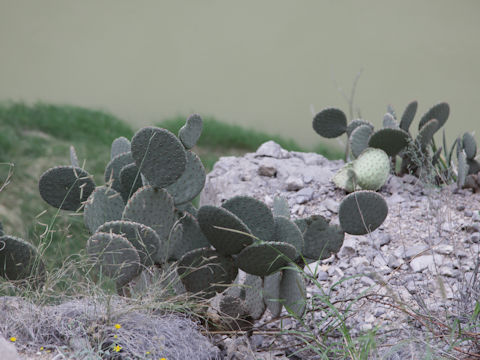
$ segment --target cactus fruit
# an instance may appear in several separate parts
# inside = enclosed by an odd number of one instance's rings
[[[222,255],[216,251],[206,248],[199,248],[191,251],[183,255],[178,264],[178,273],[187,291],[194,293],[203,292],[203,297],[208,298],[213,297],[216,292],[221,292],[225,290],[226,286],[234,281],[238,273],[238,270],[232,257]]]
[[[8,280],[22,280],[32,278],[38,281],[42,280],[45,274],[45,267],[39,256],[37,249],[34,246],[22,239],[6,235],[0,236],[0,276]]]
[[[266,242],[262,243],[256,243],[249,246],[242,250],[238,255],[237,260],[237,264],[240,269],[250,274],[260,276],[265,276],[270,275],[284,267],[297,258],[297,253],[295,247],[287,243],[279,242]]]
[[[353,170],[355,174],[358,185],[365,190],[378,190],[386,181],[390,172],[390,160],[387,154],[382,149],[366,148],[353,163]]]
[[[201,135],[203,124],[201,117],[197,114],[193,114],[188,117],[184,126],[179,130],[178,137],[186,149],[190,149],[194,147]]]
[[[39,182],[39,191],[42,198],[50,205],[63,210],[75,211],[79,209],[84,201],[86,201],[95,188],[95,185],[89,174],[84,170],[80,168],[71,166],[58,166],[48,170],[41,175]]]
[[[137,166],[150,184],[160,188],[173,184],[184,172],[186,164],[186,157],[185,150],[182,144],[175,135],[167,130],[154,127],[146,127],[139,130],[133,137],[131,143],[132,156]]]
[[[352,153],[355,158],[359,156],[368,146],[369,139],[373,132],[373,129],[369,126],[365,125],[361,125],[354,130],[351,135],[349,140]]]
[[[140,257],[134,246],[123,236],[112,233],[102,233],[98,232],[91,236],[87,243],[87,253],[92,263],[101,275],[105,275],[115,280],[117,288],[121,288],[139,274],[140,270]]]
[[[123,137],[120,137],[115,139],[112,143],[111,148],[111,159],[115,158],[118,155],[132,151],[131,150],[131,146],[130,142],[127,138]]]
[[[84,221],[86,226],[93,235],[98,227],[107,222],[121,219],[124,208],[124,203],[119,193],[109,187],[101,186],[96,188],[88,198],[85,204],[84,211]]]
[[[316,115],[313,120],[313,127],[316,132],[320,135],[326,138],[334,138],[339,136],[346,132],[347,124],[347,119],[345,114],[340,110],[336,108],[328,108],[323,110]]]
[[[354,235],[364,235],[373,231],[380,226],[388,215],[388,207],[384,198],[380,195],[372,191],[362,190],[364,191],[358,191],[348,195],[344,198],[339,207],[339,218],[341,228],[347,233]]]

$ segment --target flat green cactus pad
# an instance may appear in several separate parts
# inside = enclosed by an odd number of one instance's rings
[[[199,157],[194,153],[190,151],[186,151],[186,163],[185,170],[181,176],[172,184],[165,188],[174,198],[175,205],[187,203],[193,200],[202,190],[205,184],[206,176],[205,169]]]
[[[302,233],[296,224],[292,221],[285,217],[281,216],[275,216],[274,219],[275,225],[273,234],[272,241],[279,242],[283,242],[288,243],[294,246],[298,254],[303,253],[304,241]]]
[[[251,234],[249,229],[242,220],[226,209],[213,206],[207,205],[202,207],[198,211],[198,221],[203,233],[211,244],[221,253],[227,255],[231,255],[239,253],[240,251],[253,242],[252,237],[241,233]],[[230,229],[234,231],[224,230],[226,229]],[[236,231],[239,231],[243,233],[234,232]],[[222,229],[215,227],[221,227]]]
[[[240,252],[237,258],[237,263],[239,268],[249,274],[260,276],[266,276],[272,274],[296,259],[297,255],[295,247],[287,243],[279,242],[265,242],[253,244],[247,247]]]
[[[194,147],[201,135],[203,124],[201,117],[197,114],[193,114],[188,117],[184,126],[179,130],[178,137],[186,149],[190,149]]]
[[[386,113],[383,118],[383,127],[386,128],[397,128],[399,127],[395,118],[391,113]]]
[[[271,275],[264,277],[264,287],[263,289],[264,301],[268,309],[271,313],[273,318],[279,317],[283,305],[280,299],[280,285],[283,275],[283,271],[279,271]]]
[[[180,260],[178,266],[178,273],[187,291],[195,293],[203,292],[203,297],[208,298],[213,297],[216,292],[221,292],[226,289],[227,285],[232,283],[238,274],[238,270],[232,257],[219,254],[218,252],[207,248],[203,248],[193,250],[185,254]]]
[[[136,164],[142,173],[147,179],[150,184],[162,188],[174,183],[184,172],[186,164],[186,159],[185,150],[182,144],[175,135],[167,130],[154,127],[146,127],[139,130],[134,136],[131,143],[132,155]]]
[[[66,166],[59,166],[50,169],[43,173],[39,180],[39,191],[42,198],[50,205],[63,210],[75,211],[79,209],[84,201],[86,201],[95,188],[95,185],[90,175],[84,170],[78,167]]]
[[[130,152],[120,154],[115,157],[107,164],[104,175],[104,179],[107,184],[111,183],[111,187],[116,191],[121,192],[122,190],[120,175],[122,169],[127,165],[134,163],[134,161]]]
[[[176,205],[177,210],[181,212],[187,212],[193,216],[197,218],[198,210],[192,203],[188,202],[189,203],[179,204],[181,205]]]
[[[371,123],[366,120],[360,119],[353,119],[348,125],[346,130],[348,138],[350,138],[351,135],[354,130],[358,127],[362,125],[364,125],[369,126],[372,130],[373,132],[374,127]]]
[[[353,164],[354,163],[350,162],[346,164],[340,169],[339,169],[332,179],[332,182],[339,188],[343,189],[349,193],[355,191],[356,176],[353,170]]]
[[[124,208],[124,203],[119,193],[108,187],[103,186],[95,188],[95,190],[86,201],[84,209],[84,221],[91,234],[96,232],[97,228],[106,222],[121,219]]]
[[[347,119],[345,114],[340,109],[334,108],[327,108],[318,113],[314,118],[312,125],[315,131],[320,135],[327,138],[334,138],[339,136],[346,132],[347,124]]]
[[[39,256],[37,249],[31,244],[22,239],[6,235],[1,237],[0,238],[0,277],[10,280],[22,280],[28,278],[36,279],[41,281],[45,274],[45,267]]]
[[[125,238],[134,246],[138,253],[141,265],[148,266],[155,264],[157,254],[160,250],[160,239],[153,229],[145,225],[139,223],[120,220],[107,222],[99,227],[96,232],[109,233],[111,232],[122,236]]]
[[[263,300],[263,280],[261,277],[249,274],[247,274],[245,280],[244,284],[245,290],[245,302],[246,308],[253,319],[256,320],[260,319],[265,312],[266,306]]]
[[[320,215],[313,215],[306,218],[303,218],[295,219],[294,222],[298,227],[302,233],[304,235],[310,225],[315,222],[321,222],[323,227],[325,228],[329,225],[329,220]]]
[[[305,242],[303,254],[306,258],[315,260],[321,260],[329,258],[333,254],[337,253],[343,245],[344,237],[344,232],[342,228],[337,225],[325,225],[321,220],[310,224],[304,236],[304,242]]]
[[[120,171],[119,180],[120,178],[120,192],[123,199],[126,204],[131,195],[133,195],[137,190],[143,186],[142,181],[141,175],[138,168],[135,163],[131,163],[124,166]]]
[[[241,298],[230,295],[224,295],[221,299],[219,305],[219,309],[222,317],[230,318],[234,320],[241,318],[248,315],[248,311],[245,306],[245,303]]]
[[[341,203],[339,209],[339,215],[340,225],[345,232],[354,235],[364,235],[374,230],[380,226],[388,215],[388,207],[384,198],[376,192],[364,190],[366,191],[358,191],[346,196]]]
[[[400,122],[400,128],[408,133],[409,133],[409,129],[412,122],[415,116],[417,109],[418,105],[418,101],[412,101],[407,105],[406,109],[405,109]]]
[[[288,218],[290,218],[290,210],[288,202],[286,198],[281,196],[277,196],[274,198],[272,212],[274,216],[282,216]]]
[[[274,228],[274,221],[272,212],[264,203],[252,197],[246,196],[235,196],[222,204],[222,207],[234,214],[245,223],[245,224],[254,236],[264,241],[268,241],[271,239]]]
[[[368,144],[370,137],[374,130],[369,126],[365,125],[361,125],[356,128],[352,133],[349,139],[352,153],[354,157],[358,157],[368,146]]]
[[[464,148],[458,155],[458,168],[457,184],[458,188],[462,188],[464,186],[466,178],[468,171],[467,157]]]
[[[130,142],[127,138],[123,137],[120,137],[115,139],[112,143],[111,150],[111,159],[112,159],[119,155],[123,153],[126,153],[131,151],[131,147]]]
[[[158,235],[161,242],[165,242],[168,238],[171,229],[176,220],[175,217],[173,199],[166,190],[150,186],[146,186],[139,189],[129,200],[123,212],[123,219],[132,221],[144,224],[152,228]]]
[[[419,144],[422,149],[425,149],[427,146],[432,140],[435,133],[439,128],[439,124],[438,120],[434,119],[432,119],[427,122],[419,131],[416,138],[416,142]]]
[[[480,164],[477,160],[473,159],[467,159],[468,169],[468,174],[477,174],[480,170]]]
[[[357,183],[363,190],[377,190],[385,184],[390,172],[390,160],[387,154],[382,149],[368,148],[367,147],[353,163],[353,170],[356,176]]]
[[[76,151],[74,147],[75,146],[70,146],[70,156],[71,166],[79,168],[80,166],[80,165],[77,154],[76,155]]]
[[[280,297],[283,301],[283,304],[287,310],[293,314],[298,317],[302,317],[305,311],[306,307],[306,287],[305,282],[303,278],[299,272],[294,269],[284,269],[282,279],[280,285]]]
[[[475,158],[477,151],[477,145],[475,140],[472,134],[467,132],[463,134],[462,141],[462,142],[464,150],[465,150],[466,158],[471,160]]]
[[[446,122],[449,116],[450,111],[449,104],[445,102],[442,102],[435,105],[428,110],[422,117],[419,123],[418,129],[420,130],[426,124],[431,120],[435,119],[438,121],[437,130],[443,126]]]
[[[388,156],[393,157],[395,156],[409,144],[410,135],[406,131],[396,128],[385,128],[379,130],[372,134],[367,145],[372,148],[377,148],[383,150]]]
[[[89,238],[87,245],[87,253],[92,263],[95,267],[100,277],[106,276],[115,280],[117,287],[122,287],[132,280],[141,271],[140,260],[138,253],[132,244],[123,236],[112,233],[96,233]]]
[[[192,215],[188,213],[184,213],[179,221],[181,225],[183,230],[182,237],[181,237],[169,244],[169,257],[174,260],[178,260],[186,253],[192,250],[199,248],[207,247],[210,245],[207,239],[203,233],[200,227],[198,222]]]

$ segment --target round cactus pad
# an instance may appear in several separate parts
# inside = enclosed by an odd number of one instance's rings
[[[348,192],[353,192],[355,189],[356,178],[353,169],[353,163],[351,162],[346,164],[336,173],[332,179],[332,182],[339,188],[343,189]]]
[[[295,247],[287,243],[279,242],[266,242],[253,244],[247,247],[240,252],[237,258],[237,263],[239,268],[249,274],[260,276],[265,276],[270,275],[287,265],[297,257],[297,253]]]
[[[303,278],[299,272],[294,269],[284,269],[282,279],[280,285],[280,297],[283,301],[283,304],[288,311],[293,313],[298,317],[302,317],[305,311],[306,307],[306,287],[305,282]]]
[[[144,224],[152,228],[158,235],[161,241],[165,242],[168,238],[172,227],[175,222],[175,217],[173,199],[166,190],[150,186],[146,186],[139,189],[129,200],[124,210],[123,215],[124,219]]]
[[[49,204],[60,209],[74,211],[78,210],[82,204],[90,195],[95,190],[95,185],[89,174],[81,168],[69,166],[60,166],[49,169],[41,175],[39,182],[39,191],[42,198]]]
[[[210,245],[207,239],[203,233],[200,227],[198,222],[192,215],[188,213],[184,213],[182,217],[179,220],[180,225],[182,226],[183,232],[181,237],[176,239],[170,243],[168,247],[169,258],[176,260],[180,259],[184,254],[192,250],[199,248],[207,247]]]
[[[187,212],[193,216],[197,218],[198,210],[192,203],[188,202],[189,203],[179,204],[181,205],[176,205],[177,211],[184,212],[182,213]]]
[[[477,174],[480,170],[480,164],[477,160],[473,159],[468,159],[467,157],[468,170],[468,174]]]
[[[354,130],[358,127],[362,125],[364,125],[369,126],[372,130],[373,132],[374,127],[371,123],[365,120],[361,119],[353,119],[348,125],[346,131],[348,137],[350,138],[351,135]]]
[[[119,179],[120,177],[120,192],[122,197],[125,202],[127,202],[130,196],[136,192],[137,190],[143,186],[141,175],[138,168],[134,162],[130,164],[126,165],[121,169]]]
[[[134,246],[138,253],[141,265],[149,266],[154,264],[157,253],[160,249],[160,240],[154,230],[147,226],[139,223],[120,220],[105,223],[98,228],[96,232],[109,233],[111,232],[115,234],[123,236],[125,238]]]
[[[383,150],[388,156],[393,157],[395,156],[408,145],[409,140],[410,136],[406,131],[396,128],[385,128],[379,130],[372,134],[367,145],[372,148],[377,148]]]
[[[188,117],[184,126],[179,130],[178,137],[186,149],[190,149],[194,147],[201,135],[203,124],[201,117],[197,114],[193,114]]]
[[[124,153],[118,155],[109,162],[106,167],[104,175],[104,179],[107,184],[111,183],[111,187],[120,193],[122,189],[120,175],[121,171],[125,166],[133,163],[132,153],[128,152]]]
[[[474,159],[476,155],[477,151],[477,145],[475,140],[472,134],[467,132],[463,135],[462,141],[463,147],[464,148],[467,159]]]
[[[252,244],[253,240],[252,237],[242,233],[251,234],[250,229],[235,215],[226,209],[209,205],[201,207],[198,211],[198,221],[203,233],[211,244],[221,253],[227,255],[237,254],[248,245]]]
[[[386,128],[398,128],[398,125],[394,117],[391,113],[386,113],[383,118],[383,127]]]
[[[264,286],[263,291],[264,301],[266,304],[268,309],[271,313],[273,318],[279,317],[283,305],[280,299],[280,285],[283,275],[283,271],[279,271],[271,275],[264,277]]]
[[[263,280],[261,277],[249,274],[246,274],[244,285],[245,289],[245,304],[248,311],[252,318],[256,320],[260,319],[265,311],[266,307],[263,298]]]
[[[115,139],[112,143],[111,150],[111,159],[115,158],[118,155],[129,152],[131,151],[131,147],[130,142],[127,138],[123,137],[120,137]]]
[[[432,119],[427,122],[419,131],[416,138],[416,142],[420,145],[422,149],[425,149],[430,142],[432,141],[434,135],[439,128],[439,124],[438,120],[434,119]]]
[[[199,157],[194,153],[190,151],[186,151],[186,163],[185,170],[181,176],[172,184],[164,188],[173,196],[175,204],[181,204],[189,202],[195,198],[202,190],[205,184],[206,176],[205,169]]]
[[[407,105],[406,109],[405,109],[400,122],[400,128],[408,133],[411,124],[417,111],[418,103],[417,101],[412,101]]]
[[[176,136],[167,130],[154,127],[146,127],[139,130],[134,136],[131,143],[132,155],[136,164],[142,173],[147,179],[150,184],[162,188],[174,183],[184,172],[186,164],[186,159],[185,150],[182,144]]]
[[[89,238],[87,245],[87,254],[97,270],[101,274],[109,277],[115,279],[117,287],[122,287],[132,280],[141,271],[140,260],[138,253],[132,244],[123,236],[111,233],[96,233]]]
[[[307,259],[321,260],[329,258],[333,254],[337,253],[343,245],[344,237],[344,232],[342,228],[337,225],[328,225],[325,227],[324,222],[318,221],[309,225],[304,237],[305,244],[303,254]]]
[[[346,196],[341,203],[339,209],[339,215],[340,225],[345,232],[354,235],[364,235],[374,230],[380,226],[388,215],[388,207],[384,198],[379,194],[372,191],[368,191],[358,191]]]
[[[279,242],[283,242],[288,243],[294,246],[298,254],[301,254],[303,251],[304,241],[302,233],[296,224],[292,221],[285,217],[281,216],[276,216],[278,217],[274,217],[275,224],[274,233],[273,231],[272,241]]]
[[[369,126],[365,125],[361,125],[354,130],[351,135],[349,139],[352,153],[354,157],[358,157],[368,146],[368,144],[370,137],[374,130]]]
[[[235,279],[238,273],[238,269],[235,265],[233,258],[222,255],[212,249],[204,248],[193,250],[187,253],[180,259],[177,271],[187,291],[194,293],[203,292],[206,299],[214,296],[216,292],[221,292],[226,289],[227,285],[232,283]]]
[[[438,122],[438,126],[437,130],[443,126],[447,120],[449,116],[450,110],[448,103],[442,102],[435,105],[428,110],[422,117],[419,123],[419,130],[432,119],[436,119]]]
[[[345,114],[340,109],[334,108],[327,108],[318,113],[314,118],[312,125],[315,131],[320,135],[326,138],[334,138],[339,136],[346,132],[347,124],[347,119]]]
[[[2,236],[0,239],[0,277],[10,280],[20,280],[32,277],[35,277],[39,279],[43,278],[45,272],[45,268],[43,263],[40,259],[37,251],[35,247],[22,239],[10,236]]]
[[[286,198],[281,196],[277,196],[274,198],[272,212],[274,216],[282,216],[288,218],[290,218],[290,210],[288,202]]]
[[[315,222],[321,222],[325,228],[328,226],[329,222],[327,219],[320,215],[313,215],[306,218],[301,218],[294,220],[294,222],[298,227],[302,233],[304,235],[306,231],[311,224]]]
[[[121,219],[124,208],[124,203],[119,193],[108,187],[103,186],[95,188],[95,190],[86,201],[84,209],[84,222],[92,235],[97,229],[97,228],[106,222]]]
[[[261,240],[266,241],[270,241],[275,226],[272,212],[264,203],[252,197],[246,196],[235,196],[222,204],[222,207],[234,214],[245,223],[245,224],[250,230],[252,234]]]
[[[353,163],[353,170],[356,176],[357,183],[363,190],[377,190],[385,184],[390,172],[390,160],[387,154],[382,149],[368,148],[367,147]]]

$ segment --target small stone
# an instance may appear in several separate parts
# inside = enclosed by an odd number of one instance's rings
[[[338,213],[339,207],[339,203],[332,199],[328,198],[323,201],[323,205],[324,205],[326,209],[333,213]]]
[[[387,264],[390,268],[395,269],[399,268],[402,264],[403,263],[402,260],[397,257],[393,255],[389,255],[387,260]]]
[[[465,210],[464,212],[464,216],[467,217],[472,217],[473,213],[471,210]]]
[[[465,209],[465,205],[461,204],[459,205],[457,205],[456,210],[459,211],[464,211]]]
[[[374,266],[379,268],[387,265],[387,260],[383,254],[379,254],[374,257],[373,264]]]
[[[480,215],[478,211],[475,211],[472,216],[472,220],[476,222],[480,221]]]
[[[262,176],[271,177],[275,177],[277,173],[277,169],[275,167],[266,165],[260,165],[258,169],[258,175]]]
[[[429,248],[427,245],[423,244],[419,244],[408,248],[404,251],[403,256],[403,258],[408,260],[417,255],[421,253],[422,253]]]
[[[349,257],[355,254],[356,252],[356,247],[357,247],[355,239],[350,237],[348,237],[344,239],[343,245],[338,254],[339,257],[341,258],[345,257]]]
[[[298,204],[302,204],[307,202],[313,199],[314,192],[312,188],[303,188],[296,193],[296,203]]]
[[[452,266],[450,265],[444,265],[440,267],[439,271],[440,275],[450,277],[455,277],[455,275],[456,275]]]
[[[297,191],[303,188],[304,187],[304,183],[302,179],[298,177],[289,177],[286,181],[286,190],[289,191]]]
[[[391,241],[391,235],[386,233],[382,233],[382,234],[378,236],[378,244],[380,247],[389,244]]]
[[[371,278],[366,276],[362,276],[360,280],[361,280],[362,283],[369,287],[375,286],[376,284],[376,282],[372,279]]]
[[[443,256],[439,255],[423,255],[417,257],[412,260],[411,259],[410,265],[413,271],[417,272],[421,272],[426,269],[428,268],[431,272],[432,271],[434,270],[436,266],[438,266],[442,265],[444,260]]]
[[[467,239],[472,243],[479,243],[480,241],[480,233],[478,232],[474,232],[476,233],[471,234],[469,238]]]
[[[358,268],[361,266],[366,266],[370,265],[370,263],[366,257],[360,256],[361,257],[356,257],[350,260],[352,267],[357,268]]]
[[[452,232],[454,229],[451,223],[445,222],[441,224],[441,230],[445,231],[446,232]]]
[[[448,255],[452,253],[453,251],[454,250],[452,245],[446,244],[443,244],[436,246],[434,249],[435,252],[439,254]]]

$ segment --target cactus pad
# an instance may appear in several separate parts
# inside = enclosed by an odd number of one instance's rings
[[[282,279],[280,285],[280,297],[283,301],[283,304],[287,310],[293,314],[298,317],[302,317],[305,311],[306,307],[306,287],[305,282],[303,278],[299,272],[294,269],[284,269]]]
[[[314,118],[312,125],[315,131],[320,135],[326,138],[334,138],[339,136],[346,132],[347,124],[347,119],[345,114],[340,110],[336,108],[327,108],[318,113]]]
[[[458,169],[457,184],[458,188],[462,188],[465,184],[465,182],[468,171],[467,157],[464,148],[458,155]]]
[[[186,149],[190,149],[194,147],[201,135],[203,124],[201,117],[197,114],[193,114],[188,117],[184,126],[179,130],[178,137]]]
[[[448,103],[442,102],[435,105],[428,110],[422,117],[419,123],[419,130],[432,119],[436,119],[438,121],[437,130],[443,126],[447,120],[449,116],[450,110]]]
[[[271,240],[277,242],[283,242],[288,243],[294,246],[298,254],[302,253],[304,245],[304,241],[303,236],[300,230],[296,224],[292,221],[285,217],[281,216],[276,216],[278,217],[274,217],[275,225],[273,235]]]
[[[90,259],[99,273],[107,276],[115,280],[117,287],[122,287],[132,280],[140,271],[140,259],[138,253],[132,244],[123,236],[111,233],[96,233],[89,238],[87,245],[87,253]]]
[[[96,232],[109,233],[111,232],[124,237],[134,246],[138,253],[141,265],[149,266],[154,264],[157,253],[160,249],[160,240],[154,230],[147,226],[139,223],[120,220],[105,223],[98,228]]]
[[[265,311],[266,307],[263,298],[263,280],[261,277],[249,274],[247,274],[245,280],[244,284],[245,290],[245,302],[246,308],[253,319],[256,320],[260,319]]]
[[[377,190],[385,184],[390,172],[390,160],[387,154],[382,149],[366,148],[353,163],[353,170],[356,175],[357,184],[364,190]]]
[[[274,216],[283,216],[287,218],[290,218],[290,210],[288,202],[285,197],[280,196],[276,196],[274,199],[272,212]]]
[[[185,170],[181,176],[172,184],[164,188],[173,196],[175,205],[186,203],[192,201],[202,190],[205,184],[206,176],[205,169],[199,157],[194,153],[190,151],[186,151],[186,163]]]
[[[70,146],[70,156],[71,166],[79,168],[80,166],[80,165],[76,152],[75,148],[72,146]]]
[[[343,189],[349,193],[355,191],[356,176],[353,170],[353,163],[351,162],[346,164],[340,169],[337,172],[332,179],[332,182],[339,188]]]
[[[121,192],[122,190],[120,175],[121,171],[125,166],[133,163],[132,153],[128,152],[120,154],[115,157],[107,164],[104,175],[104,179],[107,184],[111,182],[111,186],[115,191]]]
[[[249,274],[260,276],[265,276],[270,275],[287,265],[297,257],[297,253],[294,246],[287,243],[277,242],[266,242],[253,244],[247,247],[240,252],[237,258],[237,263],[239,268]]]
[[[95,185],[89,174],[81,168],[69,166],[58,166],[48,170],[41,175],[39,182],[39,191],[42,198],[49,204],[59,209],[75,211],[79,209],[82,204],[90,195],[95,190]]]
[[[385,128],[379,130],[372,134],[369,140],[368,145],[369,147],[376,148],[383,150],[388,156],[392,157],[396,156],[399,152],[407,146],[409,141],[410,135],[403,130],[396,128]]]
[[[477,151],[477,145],[475,140],[472,134],[471,134],[467,132],[463,135],[462,141],[463,147],[465,151],[466,157],[466,158],[470,160],[475,158]]]
[[[119,177],[120,181],[120,192],[124,202],[127,202],[130,196],[136,192],[137,190],[143,186],[142,181],[141,175],[138,168],[135,163],[131,163],[124,166],[120,171]]]
[[[344,232],[342,228],[337,225],[326,225],[321,221],[317,221],[309,225],[304,237],[305,244],[303,254],[306,258],[315,260],[321,260],[329,258],[333,254],[337,253],[343,245],[344,237]]]
[[[380,195],[372,191],[358,191],[346,196],[341,203],[339,209],[339,215],[340,225],[345,232],[354,235],[364,235],[374,230],[380,226],[388,215],[388,207],[384,198]]]
[[[132,155],[136,164],[142,173],[147,179],[150,184],[162,188],[175,182],[181,176],[185,169],[186,161],[185,149],[176,136],[167,130],[154,127],[144,127],[137,132],[132,139],[131,145]]]
[[[397,121],[396,121],[394,116],[390,113],[386,113],[383,118],[383,127],[386,128],[398,128],[398,126]]]
[[[37,249],[32,245],[22,239],[10,236],[2,236],[0,239],[0,276],[9,280],[20,280],[32,277],[34,277],[40,280],[45,274],[45,268],[43,262],[40,260]]]
[[[434,119],[432,119],[427,122],[419,131],[416,138],[416,142],[420,145],[421,149],[425,149],[427,146],[432,140],[435,133],[439,128],[439,124],[438,120]]]
[[[131,147],[130,142],[127,138],[123,137],[120,137],[115,139],[112,143],[111,150],[111,159],[115,158],[118,155],[129,152],[131,151]]]
[[[238,269],[235,265],[232,257],[222,255],[215,251],[207,248],[202,248],[193,250],[187,253],[180,259],[177,270],[183,284],[187,291],[194,293],[203,292],[203,297],[208,298],[213,297],[216,292],[221,292],[226,289],[226,286],[234,281],[238,273]]]
[[[264,301],[268,309],[271,313],[273,318],[279,317],[283,306],[280,300],[280,285],[283,275],[283,271],[279,271],[271,275],[264,277],[264,290],[263,288]]]
[[[353,119],[348,125],[346,131],[349,139],[354,130],[358,127],[362,125],[364,125],[369,126],[372,130],[373,132],[374,127],[371,123],[365,120],[361,119]]]
[[[183,231],[182,236],[169,244],[169,258],[176,260],[180,259],[184,254],[192,250],[199,248],[208,247],[209,243],[202,231],[196,219],[192,215],[188,213],[184,213],[179,222],[182,227]]]
[[[95,188],[95,190],[86,201],[84,209],[84,222],[92,235],[96,230],[97,228],[106,222],[121,219],[124,208],[124,203],[119,193],[108,187],[103,186]]]
[[[192,203],[188,202],[187,203],[176,205],[177,210],[181,212],[187,212],[192,215],[192,216],[197,217],[198,210]]]
[[[369,126],[365,125],[361,125],[354,130],[351,135],[349,139],[352,153],[355,158],[359,156],[368,146],[368,144],[370,137],[374,130]]]
[[[225,230],[226,229],[231,229],[235,231],[239,231],[244,233],[251,234],[249,228],[235,215],[226,209],[213,206],[207,205],[202,207],[198,211],[198,221],[202,230],[202,231],[210,243],[221,253],[227,255],[232,255],[238,253],[247,246],[251,244],[253,240],[251,236],[246,235],[236,232]],[[214,226],[225,228],[225,229],[220,229]]]
[[[408,133],[409,133],[409,129],[412,122],[415,116],[417,109],[418,105],[418,101],[412,101],[407,105],[406,109],[405,109],[400,122],[400,128]]]
[[[275,226],[272,212],[264,203],[252,197],[246,196],[235,196],[222,204],[222,207],[226,209],[235,215],[241,220],[242,220],[254,236],[264,241],[269,241]]]
[[[325,228],[328,226],[329,222],[327,219],[320,215],[313,215],[306,218],[301,218],[294,220],[295,223],[298,227],[302,233],[304,235],[310,225],[315,222],[321,222],[323,227]]]
[[[168,238],[171,229],[176,219],[175,219],[173,199],[166,190],[155,188],[151,186],[146,186],[139,189],[129,200],[124,210],[123,215],[124,219],[144,224],[152,228],[158,235],[163,244]]]
[[[473,159],[467,159],[468,169],[468,174],[477,174],[480,170],[480,164],[477,160]]]

